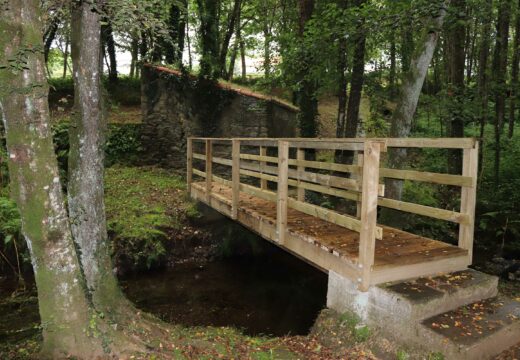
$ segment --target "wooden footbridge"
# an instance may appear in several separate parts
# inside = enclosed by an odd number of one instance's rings
[[[466,269],[472,261],[472,255],[478,160],[478,142],[473,139],[321,139],[189,138],[187,146],[187,174],[188,190],[192,197],[203,202],[279,246],[325,271],[332,271],[358,283],[361,290],[366,291],[371,285]],[[385,154],[389,148],[460,149],[463,155],[462,175],[454,175],[384,167]],[[423,182],[456,187],[460,194],[460,206],[455,210],[442,209],[388,198],[384,196],[383,178]],[[459,224],[458,244],[454,245],[378,224],[378,210],[379,206]],[[316,193],[356,202],[351,215],[310,202]],[[315,153],[315,159],[332,158],[335,150],[352,151],[356,156],[353,164],[340,164],[332,161],[308,160],[306,153]]]

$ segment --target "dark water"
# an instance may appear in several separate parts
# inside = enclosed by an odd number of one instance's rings
[[[166,272],[146,274],[123,281],[124,289],[130,299],[136,303],[139,308],[156,314],[169,322],[192,326],[200,325],[231,326],[243,329],[245,333],[253,335],[259,334],[274,335],[297,334],[307,334],[319,311],[325,306],[326,290],[326,276],[322,273],[290,255],[283,253],[278,249],[273,249],[277,251],[269,251],[269,256],[241,257],[228,258],[202,265],[190,263],[176,265],[173,269]]]

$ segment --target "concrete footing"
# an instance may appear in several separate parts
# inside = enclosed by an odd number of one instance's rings
[[[486,359],[520,341],[520,321],[509,321],[520,316],[508,314],[520,310],[520,303],[508,302],[508,306],[502,306],[505,301],[497,300],[499,307],[493,307],[491,311],[481,311],[493,315],[493,321],[504,316],[503,326],[485,332],[475,331],[469,335],[463,334],[464,341],[460,342],[459,335],[463,329],[455,329],[460,326],[460,321],[451,326],[446,324],[438,325],[435,321],[440,322],[437,317],[454,317],[449,311],[458,311],[462,314],[466,314],[465,306],[471,309],[482,305],[480,301],[495,297],[497,293],[498,278],[473,270],[468,270],[434,277],[422,278],[411,281],[385,284],[378,286],[371,286],[367,292],[360,292],[356,283],[334,272],[329,272],[327,306],[341,313],[348,312],[355,313],[367,325],[378,330],[384,336],[392,338],[401,344],[428,352],[441,352],[451,359]],[[477,318],[485,324],[487,320],[481,313]],[[454,328],[455,332],[451,334],[444,329]],[[486,347],[486,351],[481,351],[480,347]],[[470,337],[475,341],[467,341]],[[489,343],[495,344],[490,348]],[[436,329],[437,324],[441,330]]]

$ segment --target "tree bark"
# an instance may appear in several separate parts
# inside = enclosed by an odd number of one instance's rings
[[[445,4],[442,2],[438,13],[426,26],[422,41],[416,50],[409,67],[409,71],[405,74],[400,91],[400,98],[396,109],[393,114],[391,124],[390,137],[408,137],[410,133],[412,122],[416,109],[418,101],[428,68],[433,56],[446,13]],[[385,196],[394,199],[400,200],[402,195],[402,181],[389,179],[386,179]],[[406,156],[406,150],[402,149],[391,149],[389,152],[389,166],[399,168],[404,164]]]
[[[43,37],[44,39],[44,56],[45,62],[47,65],[48,60],[49,52],[56,35],[60,22],[59,18],[56,15],[52,20],[50,24]]]
[[[132,38],[131,43],[131,63],[129,76],[132,78],[136,77],[137,73],[137,67],[139,52],[138,42],[136,38]]]
[[[91,10],[91,5],[85,1],[72,9],[72,52],[75,95],[75,110],[69,133],[70,142],[68,196],[69,214],[72,219],[71,225],[74,239],[80,251],[80,259],[92,301],[97,309],[110,309],[121,304],[123,297],[114,274],[107,233],[104,206],[104,149],[106,124],[104,119],[101,77],[101,31],[99,15]]]
[[[204,78],[218,78],[221,73],[219,66],[220,65],[218,40],[219,36],[218,25],[218,15],[219,1],[213,0],[197,0],[200,23],[200,40],[201,48],[200,71],[200,76]]]
[[[108,79],[110,83],[116,83],[118,79],[117,64],[115,43],[113,35],[112,25],[108,19],[104,20],[108,23],[102,26],[102,31],[101,29],[102,35],[103,43],[106,49],[108,56],[109,60],[108,75]],[[70,25],[74,27],[74,24]]]
[[[301,137],[316,137],[318,133],[317,115],[318,111],[318,104],[316,96],[316,85],[313,79],[309,79],[310,67],[312,66],[311,61],[303,44],[306,23],[310,20],[313,14],[315,5],[314,0],[298,0],[299,12],[299,37],[302,44],[300,47],[300,54],[301,62],[305,64],[304,69],[298,75],[298,80],[300,83],[300,90],[298,96],[298,101],[300,109],[299,120],[300,133]]]
[[[480,139],[483,139],[486,125],[488,120],[488,112],[489,90],[488,88],[489,70],[488,66],[491,42],[491,28],[492,18],[493,0],[486,0],[484,4],[485,8],[484,12],[484,17],[481,22],[482,32],[479,53],[478,91],[478,97],[480,102],[479,106],[480,134]],[[484,146],[479,146],[479,167],[482,167],[483,153]]]
[[[366,35],[364,25],[365,19],[361,17],[353,38],[354,48],[350,90],[348,98],[348,104],[345,117],[345,129],[343,136],[347,138],[354,138],[358,136],[359,120],[359,114],[364,78],[366,39]],[[336,152],[336,160],[342,163],[349,164],[353,162],[354,152],[349,151]],[[366,2],[366,0],[357,0],[354,5],[361,8]]]
[[[390,91],[389,92],[392,99],[392,101],[394,97],[396,92],[395,90],[396,88],[396,49],[395,30],[392,30],[390,44],[390,58],[389,81],[389,87]]]
[[[501,146],[500,142],[501,134],[505,118],[506,102],[506,97],[507,93],[505,76],[507,69],[508,43],[509,32],[510,14],[511,7],[509,0],[500,0],[499,4],[498,17],[496,28],[497,32],[494,56],[493,61],[493,70],[495,77],[494,91],[495,95],[495,122],[494,126],[495,138],[495,162],[494,166],[495,178],[495,184],[498,188],[500,181],[500,154]]]
[[[54,358],[76,357],[81,358],[93,358],[104,356],[101,339],[90,336],[89,323],[94,315],[83,289],[84,280],[75,250],[64,201],[52,138],[47,97],[48,87],[46,79],[40,18],[40,0],[11,1],[0,21],[0,29],[11,36],[0,38],[0,64],[6,64],[18,54],[24,54],[20,60],[24,68],[0,68],[0,77],[4,86],[0,91],[0,109],[5,126],[9,156],[9,171],[11,178],[12,195],[17,203],[22,220],[22,231],[29,249],[37,286],[40,317],[43,325],[43,356]]]
[[[168,23],[169,33],[172,42],[165,47],[165,59],[168,64],[173,64],[179,67],[182,67],[182,57],[186,32],[187,10],[187,0],[182,0],[183,3],[173,2],[170,8],[169,18]]]
[[[247,79],[247,75],[246,58],[246,53],[245,44],[241,36],[240,38],[240,45],[241,65],[241,76],[244,81]]]
[[[447,60],[448,100],[449,127],[450,137],[454,137],[459,138],[464,136],[464,95],[465,85],[464,81],[465,57],[465,39],[460,35],[466,32],[465,25],[466,0],[452,0],[450,4],[452,16],[451,15],[446,34]],[[462,155],[461,150],[456,149],[449,152],[449,171],[454,174],[461,174],[462,170]]]
[[[63,66],[63,74],[62,78],[65,79],[67,74],[68,63],[69,51],[69,44],[70,42],[69,37],[67,34],[65,41],[64,57]]]
[[[241,6],[241,0],[234,0],[234,5],[232,11],[229,15],[229,19],[227,29],[221,47],[220,52],[220,56],[219,65],[222,77],[226,77],[226,61],[230,43],[231,39],[236,27],[235,23],[239,15]]]
[[[514,126],[516,110],[516,102],[518,94],[519,78],[520,47],[520,0],[517,6],[515,26],[514,44],[513,49],[513,57],[511,65],[511,83],[510,98],[509,117],[509,121],[508,138],[512,139],[514,131]]]

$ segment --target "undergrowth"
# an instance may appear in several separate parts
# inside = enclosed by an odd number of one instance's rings
[[[147,268],[161,265],[165,258],[170,242],[175,241],[172,237],[172,232],[180,232],[187,226],[189,219],[198,216],[195,204],[187,199],[185,192],[185,183],[183,179],[163,169],[147,167],[132,167],[114,166],[106,170],[105,184],[105,199],[108,229],[113,239],[113,250],[116,261],[134,269]]]

